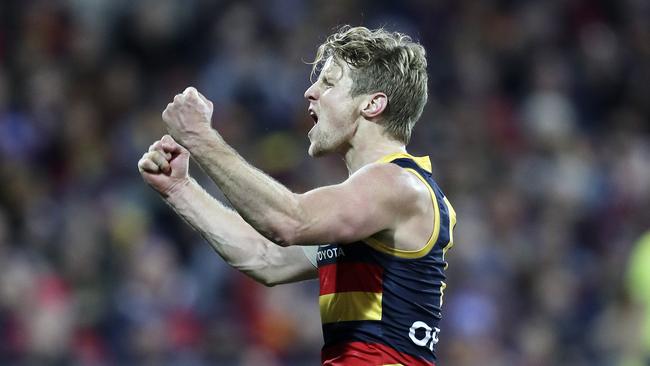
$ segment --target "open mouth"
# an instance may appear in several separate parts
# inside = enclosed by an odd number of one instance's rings
[[[316,112],[310,109],[309,112],[310,117],[313,119],[315,125],[318,121],[318,117],[316,113],[314,113]]]

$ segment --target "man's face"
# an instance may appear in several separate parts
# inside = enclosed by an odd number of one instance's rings
[[[304,95],[309,102],[309,112],[315,123],[314,127],[309,131],[308,136],[311,143],[309,149],[310,156],[315,157],[336,151],[343,151],[354,133],[359,115],[359,99],[350,97],[350,93],[353,83],[350,74],[350,67],[344,62],[336,62],[330,57],[324,65],[317,81],[308,88]]]

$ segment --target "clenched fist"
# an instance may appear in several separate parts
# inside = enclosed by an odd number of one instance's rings
[[[168,197],[174,190],[189,182],[190,178],[188,173],[190,153],[173,139],[173,138],[166,134],[162,139],[152,144],[149,149],[138,162],[138,168],[144,180],[164,197]]]
[[[192,138],[204,135],[207,131],[211,130],[211,121],[213,110],[213,104],[193,87],[187,87],[183,93],[175,96],[173,102],[168,104],[162,115],[168,131],[172,137],[185,146]]]

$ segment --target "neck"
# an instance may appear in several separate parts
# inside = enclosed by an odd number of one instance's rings
[[[371,138],[362,136],[357,136],[350,142],[350,146],[343,156],[350,175],[364,166],[375,162],[385,156],[395,153],[406,153],[406,149],[403,143],[390,139],[381,134],[378,136],[376,135]]]

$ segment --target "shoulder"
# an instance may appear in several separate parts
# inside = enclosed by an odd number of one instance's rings
[[[421,199],[426,198],[430,195],[426,184],[415,174],[395,164],[389,163],[373,163],[363,167],[348,178],[348,182],[356,186],[363,187],[372,192],[373,196],[389,205],[393,206],[402,210],[409,210],[409,208],[416,208]]]

